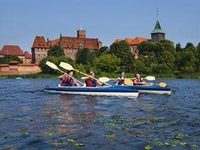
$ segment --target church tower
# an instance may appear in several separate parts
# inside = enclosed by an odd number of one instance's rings
[[[151,41],[155,42],[158,41],[166,39],[165,38],[165,33],[161,28],[159,21],[157,20],[155,27],[151,34]]]

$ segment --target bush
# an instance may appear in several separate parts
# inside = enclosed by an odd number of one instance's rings
[[[162,73],[163,74],[171,72],[170,71],[170,70],[167,65],[163,64],[154,64],[151,66],[152,70],[153,73],[157,73],[161,74]]]
[[[44,58],[40,63],[39,65],[42,71],[42,73],[53,74],[60,74],[60,71],[55,70],[46,65],[46,62],[49,61],[53,63],[59,67],[60,62],[66,62],[73,66],[74,66],[74,61],[71,59],[65,56],[55,57],[51,56],[47,56],[49,57]],[[63,68],[59,68],[62,70],[63,70]]]
[[[104,72],[115,73],[119,72],[120,58],[117,57],[117,56],[110,54],[102,54],[99,58],[95,58],[94,63],[95,68],[100,72]]]

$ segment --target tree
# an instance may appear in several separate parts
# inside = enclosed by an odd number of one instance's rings
[[[150,53],[152,52],[156,54],[156,53],[160,53],[161,50],[162,52],[162,48],[158,45],[160,44],[149,42],[143,42],[141,43],[137,46],[137,47],[139,51],[139,58],[140,56],[140,55],[149,56]]]
[[[101,55],[109,52],[109,48],[106,46],[101,47],[97,52],[96,50],[96,56],[100,57],[99,56]]]
[[[97,67],[95,68],[101,72],[107,72],[112,73],[112,72],[116,73],[119,72],[120,58],[119,58],[116,56],[112,54],[102,54],[100,57],[96,58],[95,58],[94,62],[94,66]]]
[[[95,57],[95,56],[94,52],[91,52],[88,48],[84,48],[79,50],[78,51],[76,54],[76,61],[78,64],[82,64],[87,65],[88,64],[92,64],[92,62]]]
[[[170,71],[169,67],[165,64],[154,64],[150,67],[152,68],[152,72],[155,73],[168,73]]]
[[[182,72],[189,73],[193,73],[196,69],[195,62],[197,61],[195,56],[193,52],[191,51],[185,51],[178,54],[180,55],[177,55],[176,64],[177,68]]]
[[[10,62],[11,61],[18,61],[19,63],[23,63],[23,61],[19,58],[16,56],[7,55],[3,57],[0,57],[0,64],[6,64]]]
[[[174,54],[169,51],[165,50],[161,52],[161,57],[162,61],[158,64],[164,64],[169,68],[172,70],[175,68],[175,56],[173,55]]]
[[[185,47],[184,49],[186,49],[190,47],[194,47],[194,45],[190,42],[188,42]]]
[[[196,48],[197,52],[197,70],[200,71],[200,43],[199,43]]]
[[[136,59],[136,61],[135,59],[133,64],[134,70],[134,72],[137,73],[146,73],[150,72],[150,67],[146,67],[145,63],[140,59]]]
[[[48,52],[48,56],[52,56],[57,57],[66,55],[64,53],[64,51],[60,46],[56,45],[52,47],[51,47],[49,51]]]
[[[65,56],[56,57],[52,56],[48,56],[42,60],[39,65],[43,73],[52,74],[60,74],[60,72],[51,68],[48,66],[46,64],[47,61],[53,62],[55,64],[59,67],[60,62],[66,62],[74,66],[74,61],[72,59]],[[64,71],[63,68],[60,68],[60,69]]]
[[[120,63],[121,69],[123,69],[125,71],[131,71],[132,69],[133,60],[133,56],[131,52],[131,50],[128,44],[124,41],[119,41],[121,42],[116,42],[111,45],[110,48],[110,54],[113,54],[119,58],[120,58],[121,64]]]
[[[177,52],[182,50],[181,45],[182,44],[178,43],[176,45],[176,50]]]

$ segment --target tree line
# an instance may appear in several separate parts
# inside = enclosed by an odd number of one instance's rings
[[[17,56],[7,55],[3,57],[0,57],[0,64],[7,64],[11,62],[12,61],[16,61],[20,63],[23,63],[23,61],[19,58]]]
[[[152,42],[148,41],[140,44],[137,47],[139,51],[139,58],[135,59],[128,44],[124,41],[114,43],[108,47],[103,47],[96,51],[92,51],[86,48],[80,49],[76,54],[76,60],[73,60],[65,56],[62,48],[58,46],[53,46],[48,52],[48,57],[44,58],[40,63],[40,66],[44,74],[45,73],[58,74],[58,72],[52,69],[45,65],[45,62],[48,60],[58,65],[62,61],[72,64],[75,68],[85,72],[89,72],[91,70],[95,71],[97,75],[102,75],[113,76],[123,71],[133,74],[135,73],[139,73],[147,75],[166,74],[172,74],[178,76],[182,74],[189,74],[193,73],[200,72],[200,43],[195,47],[192,43],[188,43],[183,49],[179,43],[175,45],[172,41],[167,40],[163,40],[158,42]]]

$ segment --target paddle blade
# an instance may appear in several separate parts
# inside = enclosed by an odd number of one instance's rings
[[[85,80],[89,77],[81,77],[82,80]]]
[[[158,84],[160,85],[158,86],[165,87],[168,85],[166,83],[162,82]]]
[[[124,82],[124,84],[129,86],[133,85],[133,83],[131,79],[125,79]]]
[[[99,81],[103,82],[107,82],[111,80],[110,78],[106,77],[101,77],[100,76]]]
[[[58,65],[61,67],[67,70],[74,70],[74,69],[70,64],[63,62],[62,62]]]
[[[46,64],[47,65],[53,69],[58,70],[59,68],[53,63],[49,61],[47,61]]]
[[[155,80],[155,77],[153,76],[148,76],[146,77],[145,78],[145,79],[151,81]]]

